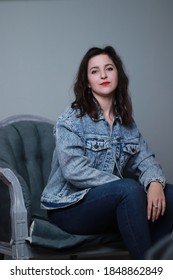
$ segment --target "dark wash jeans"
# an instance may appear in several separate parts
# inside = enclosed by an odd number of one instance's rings
[[[79,202],[68,207],[57,210],[48,210],[49,220],[69,233],[80,234],[96,234],[118,229],[130,254],[132,259],[144,259],[147,251],[152,245],[173,230],[173,185],[167,184],[165,188],[165,193],[167,205],[164,216],[160,216],[158,220],[153,223],[147,219],[147,196],[142,186],[136,181],[132,179],[122,179],[92,188],[84,198]]]

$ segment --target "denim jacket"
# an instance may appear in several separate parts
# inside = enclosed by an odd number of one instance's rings
[[[165,177],[160,166],[156,160],[150,148],[143,138],[134,121],[129,128],[122,125],[121,118],[116,118],[111,128],[101,112],[97,121],[91,119],[87,114],[80,118],[76,118],[78,112],[69,107],[65,111],[58,119],[55,128],[55,132],[56,146],[53,154],[52,167],[48,182],[42,193],[41,202],[41,207],[47,209],[61,208],[75,203],[82,199],[91,188],[122,178],[136,178],[145,189],[151,181],[159,181],[164,187],[165,183]]]

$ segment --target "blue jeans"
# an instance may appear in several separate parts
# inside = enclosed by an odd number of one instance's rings
[[[48,214],[50,221],[69,233],[78,234],[95,234],[107,232],[113,230],[117,230],[119,231],[126,246],[133,260],[134,259],[144,259],[146,252],[154,243],[173,230],[173,186],[168,184],[165,188],[165,193],[167,204],[165,215],[161,217],[155,222],[153,223],[147,220],[147,198],[146,193],[141,185],[136,181],[132,179],[121,179],[119,180],[92,188],[84,198],[79,202],[68,207],[56,210],[52,210],[48,211]]]

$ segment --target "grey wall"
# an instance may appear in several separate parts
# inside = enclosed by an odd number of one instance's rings
[[[92,46],[102,46],[110,44],[116,48],[124,61],[130,80],[130,89],[133,101],[135,118],[138,125],[145,138],[151,145],[166,173],[168,180],[173,182],[173,172],[172,168],[173,162],[172,152],[173,134],[172,120],[173,114],[172,108],[173,100],[172,94],[173,84],[172,72],[173,66],[173,0],[88,0],[26,1],[0,1],[0,119],[16,114],[24,113],[44,116],[55,120],[62,111],[73,99],[72,86],[78,65],[85,51]]]

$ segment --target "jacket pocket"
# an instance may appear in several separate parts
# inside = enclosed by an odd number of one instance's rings
[[[140,148],[140,145],[137,143],[124,143],[122,148],[123,152],[124,153],[128,153],[126,154],[132,155],[137,154],[135,153],[139,152]]]
[[[110,146],[109,145],[108,141],[107,141],[103,139],[104,140],[91,139],[87,139],[85,143],[85,148],[90,150],[96,152],[106,149]]]
[[[130,141],[121,143],[120,161],[120,169],[124,168],[128,161],[132,158],[140,151],[140,147],[139,140],[137,139],[133,139]]]
[[[98,138],[100,139],[94,138],[87,138],[85,141],[85,154],[89,159],[91,163],[92,166],[101,170],[103,167],[103,163],[104,163],[107,152],[110,146],[108,139],[104,138]]]

